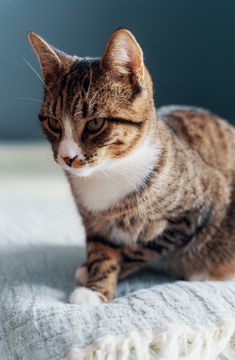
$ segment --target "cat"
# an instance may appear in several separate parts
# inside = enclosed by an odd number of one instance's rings
[[[117,281],[142,268],[151,259],[163,259],[168,273],[188,280],[225,279],[235,275],[235,130],[229,123],[210,112],[199,108],[181,107],[165,107],[157,112],[155,107],[151,77],[144,63],[142,50],[134,36],[129,30],[121,28],[111,34],[101,58],[82,58],[65,54],[50,45],[35,33],[29,32],[29,39],[41,65],[44,83],[44,99],[39,116],[42,128],[51,145],[55,160],[64,170],[69,182],[73,196],[85,227],[87,239],[87,260],[76,272],[76,278],[82,286],[75,289],[70,298],[71,303],[95,305],[115,299]]]

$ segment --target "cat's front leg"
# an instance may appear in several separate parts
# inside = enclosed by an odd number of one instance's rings
[[[82,279],[84,286],[86,283],[86,287],[79,287],[70,295],[70,303],[94,305],[112,300],[115,296],[118,276],[120,269],[120,262],[121,258],[120,254],[120,250],[104,244],[96,240],[89,239],[87,246],[87,259],[86,263],[78,269],[75,276],[79,277],[80,283]]]
[[[118,275],[118,280],[122,280],[134,273],[142,269],[146,266],[147,261],[154,259],[158,256],[153,252],[145,249],[139,246],[135,245],[133,246],[120,249],[120,260],[119,264],[120,268]],[[79,283],[79,284],[83,286],[87,286],[88,278],[88,266],[86,261],[80,265],[80,267],[76,269],[75,276],[75,281]]]
[[[76,269],[75,274],[75,281],[82,286],[86,286],[87,285],[88,277],[87,263],[85,262],[84,262]]]

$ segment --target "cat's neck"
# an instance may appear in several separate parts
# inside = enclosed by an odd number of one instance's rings
[[[70,180],[74,196],[78,199],[87,210],[92,211],[102,211],[110,208],[123,198],[134,191],[143,186],[156,165],[161,153],[161,144],[160,139],[153,142],[150,138],[145,139],[135,151],[126,157],[119,160],[111,160],[109,164],[108,169],[99,171],[87,177],[77,177],[70,175]]]

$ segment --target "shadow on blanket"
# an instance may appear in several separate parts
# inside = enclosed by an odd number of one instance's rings
[[[11,287],[26,285],[31,287],[35,296],[50,296],[52,289],[57,290],[58,294],[57,300],[61,301],[66,303],[69,296],[72,291],[77,285],[74,280],[74,275],[76,268],[85,260],[85,250],[83,247],[69,246],[30,246],[17,249],[11,252],[3,253],[0,256],[0,262],[4,267],[4,272],[8,279]],[[139,272],[118,283],[117,296],[123,296],[138,289],[147,288],[165,282],[173,281],[165,276],[156,272],[156,270],[146,269]],[[55,292],[53,292],[53,297],[55,296]]]
[[[157,358],[173,359],[172,354],[181,354],[182,358],[176,355],[175,359],[187,358],[182,355],[186,351],[194,356],[188,359],[208,360],[207,353],[219,354],[228,345],[234,329],[227,321],[234,323],[234,286],[232,282],[191,283],[182,281],[156,286],[163,283],[173,281],[153,271],[142,271],[118,284],[118,299],[109,304],[100,305],[96,307],[80,306],[68,304],[68,297],[76,285],[74,281],[74,271],[85,259],[85,248],[74,246],[32,246],[20,247],[0,253],[0,360],[22,359],[27,360],[60,360],[75,346],[80,355],[74,359],[85,359],[80,353],[94,352],[98,347],[106,359],[111,350],[116,354],[125,348],[128,354],[134,352],[144,359],[145,354],[153,354]],[[111,359],[118,359],[115,354]],[[138,289],[144,290],[132,292]]]

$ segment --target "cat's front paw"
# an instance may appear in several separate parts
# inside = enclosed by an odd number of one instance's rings
[[[71,304],[86,305],[95,306],[102,303],[101,296],[99,293],[85,287],[79,287],[74,290],[70,296],[69,301]]]

